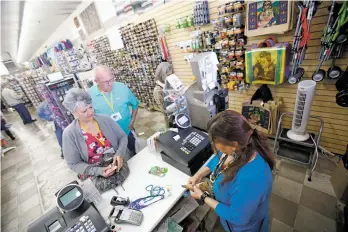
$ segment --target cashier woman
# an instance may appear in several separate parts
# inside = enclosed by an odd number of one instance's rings
[[[234,111],[228,110],[220,113],[208,123],[208,130],[210,138],[216,153],[209,163],[187,181],[193,186],[193,190],[191,194],[193,198],[200,200],[216,211],[226,232],[253,231],[260,231],[264,232],[269,231],[269,219],[268,212],[272,186],[272,171],[274,164],[274,160],[273,155],[268,146],[267,139],[255,130],[251,128],[245,118],[240,114]],[[205,176],[209,175],[213,194],[209,195],[199,189],[199,184]]]

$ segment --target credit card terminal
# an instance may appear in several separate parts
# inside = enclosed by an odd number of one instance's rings
[[[132,209],[124,208],[118,208],[120,209],[115,209],[115,220],[114,218],[115,223],[120,224],[131,224],[139,226],[141,225],[143,218],[143,213],[140,211]]]

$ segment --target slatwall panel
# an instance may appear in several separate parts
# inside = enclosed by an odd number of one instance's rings
[[[316,94],[313,102],[311,114],[323,117],[325,122],[324,131],[322,136],[321,145],[333,152],[343,154],[348,142],[348,109],[340,107],[335,103],[335,96],[337,92],[335,88],[335,81],[325,79],[322,83],[317,83]],[[192,83],[193,79],[193,75],[190,67],[184,59],[180,49],[175,47],[175,43],[189,39],[190,29],[175,29],[175,20],[193,13],[194,1],[174,1],[149,11],[142,15],[135,23],[141,22],[150,18],[154,18],[158,27],[162,24],[171,24],[172,30],[166,34],[166,38],[175,73],[186,85]],[[328,12],[327,7],[332,3],[324,1],[320,6],[312,22],[311,38],[304,62],[302,66],[306,71],[305,78],[310,78],[313,73],[316,69],[318,62],[317,58],[320,50],[320,39],[322,35],[322,31],[326,24],[328,16]],[[295,101],[297,85],[282,84],[282,85],[270,87],[274,97],[282,98],[284,102],[283,112],[293,112]],[[229,92],[230,108],[240,112],[242,103],[249,100],[258,87],[254,85],[248,90],[243,92]],[[229,1],[216,0],[209,2],[209,7],[211,19],[217,18],[217,6]],[[279,42],[292,42],[294,30],[281,35],[274,35]],[[345,69],[348,63],[348,50],[342,57],[335,63]],[[268,37],[266,36],[248,38],[248,46],[252,43],[259,43]],[[308,127],[309,131],[318,131],[319,125],[316,121],[310,121]],[[324,62],[322,68],[326,70],[330,67],[332,61]],[[286,119],[284,125],[290,127],[291,125],[291,119]],[[211,30],[211,25],[200,28],[203,30]]]

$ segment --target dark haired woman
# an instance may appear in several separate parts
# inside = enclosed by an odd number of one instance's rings
[[[200,200],[216,211],[225,230],[229,232],[244,231],[260,231],[264,232],[269,231],[269,219],[268,215],[269,203],[272,187],[272,171],[274,164],[274,160],[273,155],[268,146],[267,139],[259,134],[256,130],[252,129],[244,117],[240,113],[229,110],[220,113],[208,123],[208,132],[216,153],[209,163],[187,181],[193,186],[192,197]],[[198,184],[203,178],[211,173],[210,178],[214,197],[200,190]]]

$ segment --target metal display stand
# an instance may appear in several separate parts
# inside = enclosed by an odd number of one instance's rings
[[[313,133],[310,133],[310,138],[305,141],[296,141],[291,139],[287,136],[287,132],[291,129],[283,128],[281,127],[282,121],[284,116],[288,116],[292,118],[293,116],[293,112],[286,112],[281,115],[278,124],[273,150],[274,154],[283,158],[297,162],[302,164],[309,165],[310,170],[309,174],[308,181],[311,181],[312,174],[315,168],[318,157],[318,152],[320,141],[321,135],[323,130],[324,124],[322,117],[318,116],[309,116],[310,118],[317,119],[320,123],[320,127],[317,135]],[[277,145],[279,139],[279,143],[277,147]]]

